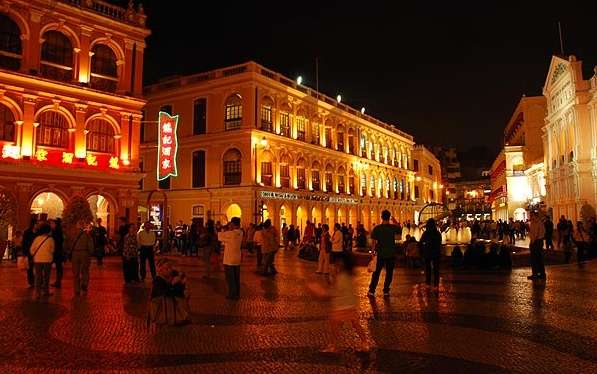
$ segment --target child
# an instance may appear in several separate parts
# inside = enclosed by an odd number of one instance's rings
[[[361,343],[361,351],[370,351],[370,345],[365,331],[359,322],[358,311],[357,307],[358,303],[355,293],[354,278],[355,257],[350,253],[345,252],[337,258],[337,273],[334,279],[332,291],[328,291],[316,283],[309,284],[308,287],[318,297],[331,300],[330,323],[330,337],[328,346],[321,351],[324,352],[335,352],[338,350],[337,345],[341,330],[345,322],[349,323],[357,333]]]
[[[150,308],[148,319],[148,323],[153,322],[159,325],[180,325],[190,323],[188,297],[188,291],[186,288],[186,276],[173,269],[173,264],[170,260],[162,258],[157,261],[157,275],[153,283]]]

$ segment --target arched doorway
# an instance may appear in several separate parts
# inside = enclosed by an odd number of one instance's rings
[[[293,222],[291,222],[291,217],[290,212],[286,206],[284,205],[283,204],[280,208],[280,226],[285,223],[288,225],[289,225]]]
[[[357,215],[356,208],[355,207],[351,207],[348,212],[349,216],[348,217],[348,223],[352,225],[354,227],[352,228],[356,228],[357,219]]]
[[[346,224],[346,218],[344,215],[344,213],[343,208],[338,208],[336,214],[336,222],[342,224]]]
[[[313,223],[316,225],[320,223],[324,223],[322,221],[322,217],[321,210],[317,207],[313,207],[312,210],[312,215],[311,213]]]
[[[31,204],[30,210],[32,214],[46,215],[48,219],[61,218],[64,207],[64,203],[62,199],[56,194],[52,192],[43,192],[37,195],[36,195]]]
[[[111,235],[114,223],[113,210],[108,200],[103,195],[95,194],[88,197],[87,200],[90,206],[91,211],[95,222],[98,218],[102,220],[102,225],[107,228],[108,235]]]
[[[523,208],[517,208],[513,213],[514,217],[513,217],[515,221],[526,221],[527,217],[527,213],[525,209]]]
[[[262,222],[265,222],[266,220],[271,218],[270,215],[270,208],[267,204],[263,204],[262,207]]]
[[[302,233],[303,231],[304,233],[304,228],[306,227],[306,223],[308,219],[308,213],[306,209],[300,206],[298,206],[296,214],[297,220],[295,223],[296,226],[300,227]]]
[[[235,203],[231,204],[230,204],[226,210],[226,220],[229,222],[233,217],[237,217],[241,218],[242,214],[242,211],[239,205]]]
[[[333,209],[326,207],[325,210],[325,214],[323,218],[323,222],[324,222],[330,226],[330,230],[332,228],[334,224]]]

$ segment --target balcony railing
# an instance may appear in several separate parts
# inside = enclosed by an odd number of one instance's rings
[[[73,74],[72,67],[67,67],[45,62],[42,62],[40,66],[40,72],[41,76],[49,79],[56,80],[64,82],[72,82],[73,78]]]
[[[119,21],[133,24],[141,26],[145,26],[146,16],[143,10],[142,6],[140,6],[135,10],[131,1],[128,8],[120,7],[101,0],[59,0],[62,2],[73,6],[91,11]]]

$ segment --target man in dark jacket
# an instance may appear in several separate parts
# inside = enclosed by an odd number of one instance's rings
[[[440,233],[437,229],[435,220],[431,218],[427,222],[425,231],[421,237],[420,242],[422,253],[425,260],[425,267],[426,283],[429,287],[431,283],[431,268],[433,265],[434,277],[434,288],[439,288],[439,266],[441,254],[441,248],[442,238]]]
[[[401,228],[388,210],[384,210],[381,215],[382,223],[374,228],[371,234],[371,238],[377,255],[377,261],[375,270],[372,275],[369,287],[368,296],[371,297],[375,296],[375,292],[378,284],[381,271],[385,266],[385,277],[383,291],[385,297],[390,297],[390,288],[393,277],[393,273],[395,265],[396,246],[395,241],[395,236],[401,234]],[[389,222],[392,218],[392,223]]]
[[[29,265],[27,271],[27,280],[30,288],[34,288],[33,259],[31,255],[31,246],[36,236],[37,227],[37,220],[33,215],[31,218],[29,227],[24,231],[23,236],[22,246],[23,250],[23,256],[27,256]]]

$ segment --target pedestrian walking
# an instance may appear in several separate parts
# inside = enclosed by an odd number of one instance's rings
[[[338,222],[334,226],[334,231],[331,238],[332,242],[332,249],[330,255],[330,263],[334,271],[332,273],[336,274],[336,270],[334,266],[337,258],[343,253],[344,247],[344,238],[341,226]]]
[[[61,283],[63,276],[63,265],[65,260],[64,247],[64,236],[60,218],[49,220],[51,231],[51,235],[54,241],[54,245],[53,262],[56,268],[56,279],[52,286],[52,287],[57,288],[61,288]]]
[[[204,262],[206,263],[206,273],[205,277],[208,278],[210,277],[212,270],[212,265],[214,256],[218,257],[219,253],[219,248],[220,246],[215,226],[215,222],[211,219],[207,221],[207,225],[205,230],[201,235],[200,243],[202,250]],[[220,261],[215,261],[215,265],[218,266]]]
[[[279,248],[278,234],[276,230],[272,225],[270,219],[268,219],[263,223],[262,238],[262,251],[264,255],[264,267],[262,273],[264,275],[273,275],[278,274],[274,264],[275,256]]]
[[[224,250],[223,261],[226,281],[228,288],[228,292],[227,299],[234,300],[238,300],[240,297],[240,268],[242,256],[241,253],[241,248],[243,233],[240,229],[241,222],[239,217],[232,217],[229,227],[229,230],[220,232],[218,234],[218,240],[223,243]]]
[[[76,296],[80,295],[81,292],[86,293],[88,289],[89,281],[89,272],[91,257],[94,254],[95,250],[94,242],[89,225],[84,222],[80,222],[77,224],[78,232],[73,238],[70,246],[72,267],[73,274],[74,290]]]
[[[34,288],[34,270],[33,259],[31,255],[31,247],[34,240],[37,235],[37,220],[33,215],[30,220],[30,224],[28,228],[24,230],[23,235],[22,245],[23,249],[23,256],[27,258],[27,271],[26,271],[29,288]]]
[[[426,222],[426,227],[425,231],[421,237],[420,240],[421,251],[425,260],[425,265],[426,285],[431,286],[431,272],[433,267],[434,288],[438,289],[440,278],[440,267],[441,247],[442,239],[441,234],[437,228],[435,220],[431,218]]]
[[[124,281],[127,284],[139,282],[139,264],[138,260],[139,250],[139,245],[137,239],[137,228],[135,224],[131,224],[127,226],[129,230],[127,234],[124,238],[124,244],[122,252],[122,261]]]
[[[553,238],[554,225],[553,224],[549,217],[546,217],[544,225],[545,233],[545,246],[546,250],[552,250],[554,249]]]
[[[50,296],[49,289],[49,283],[55,245],[51,233],[51,228],[46,222],[38,228],[38,236],[33,241],[31,248],[31,256],[33,259],[35,275],[35,296],[37,300],[43,296]]]
[[[105,248],[108,242],[107,233],[106,228],[102,224],[102,218],[97,218],[96,223],[97,224],[93,231],[95,243],[95,254],[97,261],[98,266],[103,266],[103,258],[105,255]]]
[[[143,230],[137,234],[137,239],[139,247],[140,267],[140,272],[141,282],[144,282],[146,277],[146,263],[148,263],[150,270],[152,278],[153,280],[156,276],[156,269],[154,255],[154,249],[156,245],[157,238],[155,233],[151,229],[152,224],[148,221],[144,223]]]
[[[332,244],[331,237],[329,233],[329,226],[325,223],[322,227],[322,232],[321,237],[319,241],[319,247],[318,268],[316,273],[319,274],[329,275],[330,270],[330,259],[332,248]]]
[[[118,230],[118,237],[117,248],[120,253],[122,253],[124,246],[124,240],[129,231],[129,225],[127,217],[120,217],[119,220],[120,224]]]
[[[540,221],[539,217],[537,212],[533,211],[531,213],[529,236],[530,244],[530,259],[532,274],[526,278],[531,279],[529,280],[541,279],[545,280],[546,278],[544,262],[543,243],[545,232],[545,228],[544,223]]]
[[[400,227],[397,225],[397,221],[393,218],[388,210],[384,210],[381,215],[382,223],[376,226],[371,233],[371,238],[373,241],[373,247],[377,257],[377,261],[375,270],[372,274],[369,290],[367,295],[371,297],[375,296],[375,292],[379,281],[381,271],[385,266],[385,277],[383,291],[385,297],[390,297],[390,288],[392,281],[395,264],[396,247],[395,240],[396,235],[401,235]],[[392,223],[389,222],[392,218]]]
[[[257,271],[261,271],[262,267],[263,258],[262,245],[263,244],[262,235],[263,226],[264,225],[260,224],[256,226],[254,236],[253,238],[256,255],[256,265]]]
[[[284,249],[284,250],[288,250],[289,242],[289,230],[290,230],[286,223],[283,223],[281,231]]]

